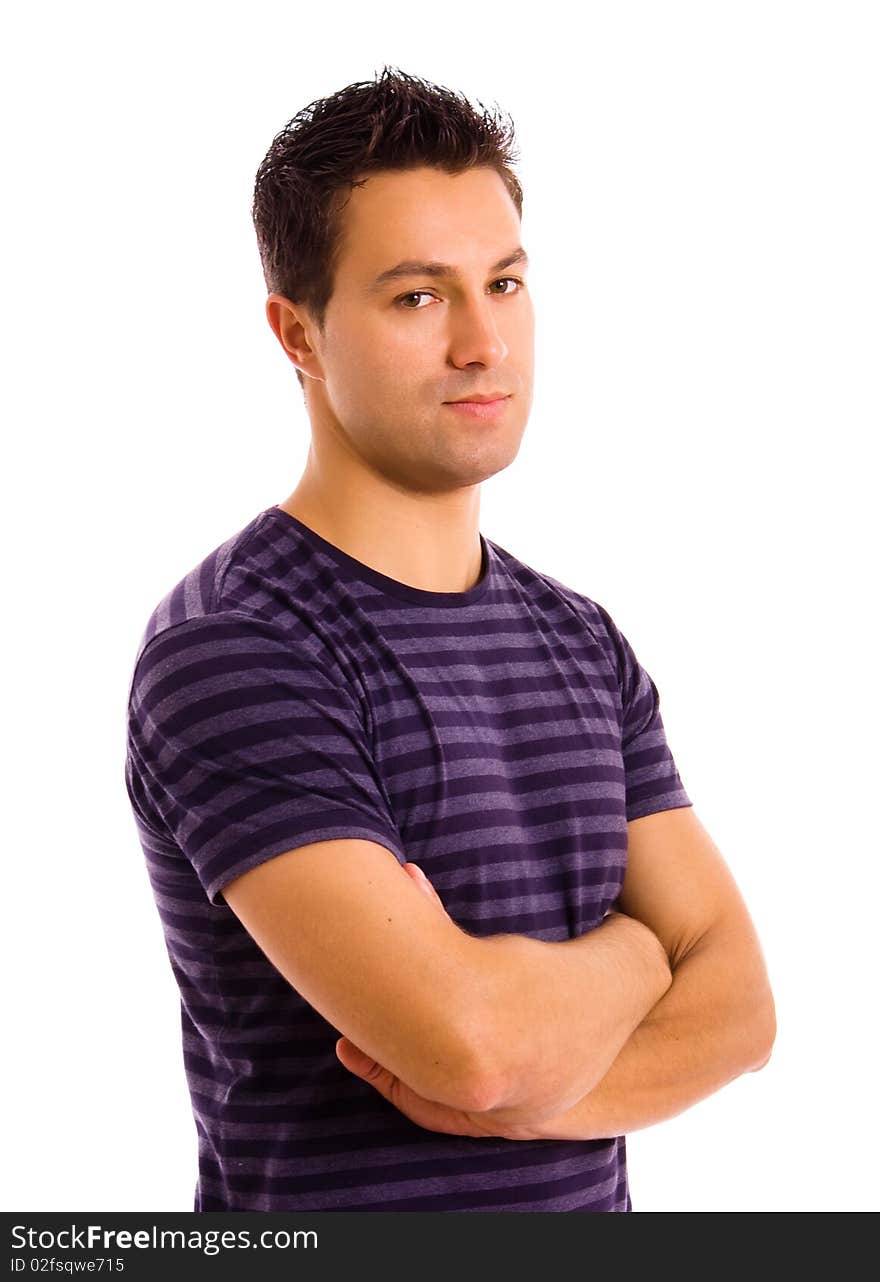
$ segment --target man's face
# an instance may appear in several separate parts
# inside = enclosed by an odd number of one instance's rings
[[[520,217],[499,175],[485,166],[452,176],[431,166],[408,171],[376,173],[354,190],[343,214],[343,236],[323,336],[308,325],[321,379],[309,381],[309,412],[383,477],[409,491],[439,493],[475,485],[511,464],[518,451],[532,403],[534,355],[534,314],[523,261],[495,267],[520,247]],[[447,402],[491,393],[510,394],[498,413],[481,416],[452,408]],[[377,277],[403,262],[449,264],[459,276],[435,275],[417,270],[377,283]]]

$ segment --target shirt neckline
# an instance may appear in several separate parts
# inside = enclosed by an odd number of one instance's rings
[[[386,593],[411,603],[431,607],[449,607],[456,608],[470,605],[482,599],[491,580],[494,557],[489,542],[480,531],[481,559],[480,577],[468,590],[457,592],[441,592],[422,589],[401,582],[363,563],[324,538],[277,504],[263,511],[263,515],[273,517],[288,527],[292,525],[313,548],[331,559],[346,572],[348,577],[368,582]]]

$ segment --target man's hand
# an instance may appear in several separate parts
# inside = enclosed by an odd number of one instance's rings
[[[402,1113],[423,1128],[442,1133],[480,1137],[491,1136],[513,1139],[528,1139],[539,1138],[538,1133],[523,1125],[505,1126],[488,1114],[470,1113],[421,1097],[405,1083],[343,1036],[336,1043],[337,1056],[344,1067],[370,1084]],[[404,869],[436,905],[440,912],[447,912],[431,882],[415,863],[403,864]]]

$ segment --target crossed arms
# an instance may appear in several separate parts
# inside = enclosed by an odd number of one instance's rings
[[[532,1138],[590,1139],[622,1134],[673,1116],[769,1058],[775,1034],[775,1009],[761,949],[744,901],[723,859],[691,807],[679,807],[629,822],[627,872],[615,913],[586,935],[554,945],[512,934],[476,939],[456,927],[427,883],[377,843],[348,839],[315,843],[267,861],[228,884],[223,896],[273,964],[344,1037],[336,1046],[339,1058],[421,1126],[453,1133]]]

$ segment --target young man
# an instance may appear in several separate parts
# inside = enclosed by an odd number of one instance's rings
[[[352,86],[302,111],[274,140],[257,176],[253,213],[268,291],[267,318],[302,387],[313,434],[305,471],[288,499],[263,511],[191,570],[152,612],[139,648],[130,690],[126,782],[181,997],[184,1058],[198,1135],[196,1210],[630,1211],[624,1133],[672,1116],[768,1059],[776,1030],[773,1001],[756,932],[729,870],[693,811],[665,737],[656,687],[604,607],[522,562],[479,531],[480,484],[516,458],[532,400],[534,320],[520,231],[521,198],[506,127],[449,91],[386,68],[376,81]]]

